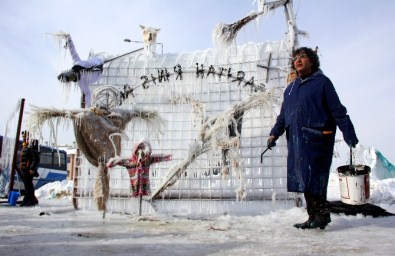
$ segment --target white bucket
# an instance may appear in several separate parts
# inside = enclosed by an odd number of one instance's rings
[[[369,179],[370,167],[363,165],[349,166],[351,165],[345,165],[337,168],[338,173],[339,177],[339,181],[341,200],[344,203],[352,205],[359,205],[366,204],[370,196],[370,184]]]

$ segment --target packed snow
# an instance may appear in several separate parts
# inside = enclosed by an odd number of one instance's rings
[[[243,216],[226,213],[198,217],[179,213],[176,208],[173,212],[155,212],[139,216],[115,212],[108,212],[103,219],[103,213],[98,211],[74,210],[71,201],[72,183],[68,181],[50,183],[37,190],[36,194],[40,202],[38,206],[28,208],[3,204],[0,208],[0,255],[10,255],[149,255],[286,255],[393,255],[395,248],[393,235],[395,223],[395,217],[374,217],[364,215],[348,216],[344,214],[331,214],[332,221],[325,230],[297,230],[292,225],[297,222],[303,222],[308,217],[305,208],[297,208],[294,202],[255,202],[261,204],[262,212],[253,216]],[[369,202],[385,209],[389,212],[395,213],[395,178],[379,179],[371,178],[371,198]],[[332,171],[328,193],[328,200],[340,200],[338,175]],[[247,202],[234,202],[242,207]]]

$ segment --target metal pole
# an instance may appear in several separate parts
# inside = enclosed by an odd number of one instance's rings
[[[139,200],[139,211],[138,213],[140,217],[142,213],[142,182],[141,177],[142,167],[140,166],[141,168],[138,169],[138,184],[137,188],[138,186]]]
[[[131,51],[127,53],[114,57],[104,61],[104,65],[105,64],[114,60],[125,56],[142,50],[145,48],[139,48],[139,49]],[[130,41],[125,41],[128,42]]]
[[[261,154],[261,163],[263,163],[263,156],[266,152],[266,151],[270,149],[271,150],[272,150],[271,147],[267,147]]]
[[[142,213],[142,196],[140,193],[139,200],[139,212],[138,213],[140,217]]]
[[[19,116],[18,124],[15,139],[15,145],[13,155],[12,163],[11,167],[10,182],[8,193],[12,191],[13,190],[14,178],[15,173],[16,169],[16,163],[18,150],[19,142],[19,138],[21,130],[21,125],[23,116],[25,99],[23,98],[22,97],[21,102]]]

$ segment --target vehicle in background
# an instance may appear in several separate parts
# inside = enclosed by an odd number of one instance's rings
[[[33,183],[36,189],[37,189],[48,183],[56,181],[62,181],[67,179],[67,155],[66,151],[54,148],[47,146],[39,145],[40,158],[40,162],[38,166],[38,170],[39,176],[34,178]],[[18,172],[15,172],[13,190],[20,190],[23,195],[25,189],[23,184],[22,179],[18,174]],[[18,145],[17,163],[16,167],[19,168],[20,155],[22,147],[22,141],[20,141]],[[4,171],[8,171],[8,178],[9,176],[9,170],[12,168],[4,168],[3,172]],[[3,141],[3,136],[0,136],[0,141]],[[0,146],[0,157],[2,151]]]

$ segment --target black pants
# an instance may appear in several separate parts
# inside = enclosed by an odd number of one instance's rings
[[[34,176],[32,174],[31,175],[29,170],[25,171],[24,169],[23,174],[24,175],[23,180],[25,188],[25,195],[22,204],[28,206],[37,204],[38,202],[37,198],[35,196],[35,189],[33,184],[33,180]]]

